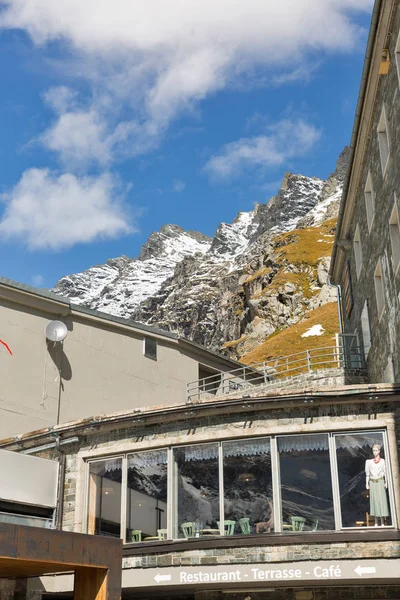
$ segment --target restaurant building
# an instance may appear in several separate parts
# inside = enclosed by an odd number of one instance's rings
[[[57,461],[63,466],[55,520],[64,530],[123,539],[124,546],[122,568],[122,599],[177,598],[217,600],[227,598],[318,600],[334,598],[400,598],[400,497],[398,447],[400,422],[399,405],[400,388],[389,384],[361,385],[260,391],[255,388],[240,397],[204,395],[200,401],[117,413],[80,420],[1,441],[1,448]],[[68,577],[62,574],[36,580],[43,596],[58,589],[58,597],[73,598]],[[375,459],[385,468],[382,478],[371,476],[367,490],[366,467]],[[371,487],[379,485],[383,508],[378,516]]]

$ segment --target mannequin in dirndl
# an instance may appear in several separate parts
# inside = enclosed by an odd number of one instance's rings
[[[387,478],[385,461],[380,455],[381,446],[377,444],[372,445],[373,458],[366,460],[365,464],[366,480],[366,488],[370,493],[370,515],[375,517],[375,526],[379,525],[384,526],[384,519],[389,516],[389,511],[386,488],[387,490]]]

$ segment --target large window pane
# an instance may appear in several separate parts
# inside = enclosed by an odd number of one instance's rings
[[[243,534],[269,532],[274,530],[273,514],[271,456],[269,438],[244,440],[223,443],[224,495],[224,501],[225,521],[235,521],[233,530],[235,534],[245,533]]]
[[[121,529],[120,530],[121,522],[120,518],[121,512],[121,493],[122,471],[122,459],[118,458],[90,463],[89,468],[89,488],[88,511],[88,533],[92,534],[105,535],[120,537]]]
[[[174,449],[175,469],[175,480],[177,503],[177,530],[174,536],[187,537],[194,535],[201,535],[218,534],[219,508],[219,480],[218,457],[218,444],[201,444]],[[182,524],[191,524],[183,527]]]
[[[127,501],[126,542],[145,540],[149,538],[156,538],[160,539],[166,535],[167,523],[167,450],[141,452],[128,456],[128,471],[127,480],[128,484],[127,495]]]
[[[387,481],[387,465],[385,459],[384,437],[382,433],[354,433],[335,436],[340,494],[342,526],[347,527],[382,525],[391,525],[391,520],[388,493],[385,485]],[[376,443],[380,446],[378,454],[375,450],[375,456],[372,448]],[[368,490],[366,478],[367,473],[369,475]]]
[[[328,435],[322,434],[311,435],[279,437],[278,442],[282,506],[282,526],[284,531],[331,530],[335,529],[328,439]]]

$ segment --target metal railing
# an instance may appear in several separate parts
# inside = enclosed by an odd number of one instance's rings
[[[316,348],[258,363],[249,366],[245,365],[229,372],[223,372],[191,382],[187,383],[187,402],[198,401],[210,395],[218,396],[248,389],[254,386],[265,385],[296,376],[314,372],[323,369],[341,369],[347,371],[365,371],[365,362],[363,350],[360,346],[353,345],[355,338],[338,338],[338,344],[334,346]]]

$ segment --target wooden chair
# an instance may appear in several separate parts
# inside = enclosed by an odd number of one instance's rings
[[[166,540],[167,538],[167,529],[159,529],[157,530],[158,538],[161,540]]]
[[[370,515],[367,511],[366,514],[366,526],[374,526],[375,524],[375,517]]]
[[[319,521],[318,519],[314,519],[312,522],[311,529],[311,531],[317,531],[318,527]]]
[[[291,516],[292,531],[303,531],[306,519],[303,517],[295,516]]]
[[[142,540],[142,530],[131,530],[131,538],[132,542],[141,542]]]
[[[187,522],[181,524],[181,528],[185,538],[190,538],[195,536],[195,526],[194,522]]]
[[[243,534],[250,534],[250,527],[249,518],[240,518],[238,522],[241,530]]]
[[[224,523],[224,535],[229,536],[234,535],[234,531],[236,522],[232,520],[225,520]],[[220,529],[220,523],[218,520],[217,524]]]

